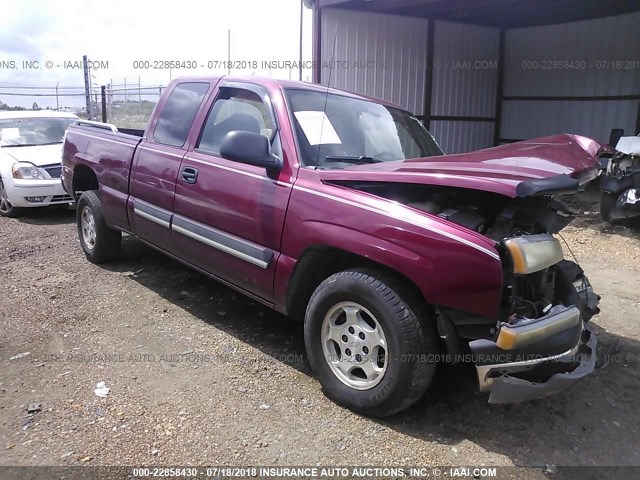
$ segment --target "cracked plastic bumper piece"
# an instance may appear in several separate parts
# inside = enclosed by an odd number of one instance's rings
[[[501,364],[476,366],[481,391],[490,392],[489,403],[499,404],[504,403],[515,403],[547,397],[561,392],[593,372],[595,367],[597,337],[586,325],[578,343],[574,348],[562,354],[530,360]]]

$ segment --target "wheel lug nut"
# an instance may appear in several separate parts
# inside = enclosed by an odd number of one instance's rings
[[[361,362],[362,358],[360,354],[356,354],[355,356],[355,360],[358,362]]]
[[[353,327],[349,327],[348,331],[350,332],[348,333],[354,334],[355,332],[354,328]]]
[[[347,348],[345,351],[345,353],[347,356],[351,356],[351,350]]]
[[[363,340],[365,339],[365,334],[362,332],[359,333],[359,338]]]
[[[362,349],[364,354],[368,354],[369,352],[369,350],[365,345]]]
[[[342,338],[342,341],[346,343],[348,341],[348,337],[346,335],[342,335],[341,340]]]

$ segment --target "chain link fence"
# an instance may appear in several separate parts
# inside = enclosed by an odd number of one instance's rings
[[[145,128],[149,118],[162,93],[164,86],[143,86],[139,84],[134,86],[124,85],[108,85],[104,87],[91,88],[88,100],[84,87],[78,86],[57,86],[53,87],[23,86],[0,86],[0,111],[43,110],[61,111],[74,113],[82,118],[97,121],[105,121],[123,128]]]
[[[111,85],[104,88],[106,121],[122,128],[132,128],[145,129],[150,116],[162,93],[164,86],[137,86],[133,87],[120,85]]]
[[[87,114],[87,97],[84,87],[74,87],[62,86],[48,87],[17,86],[13,87],[0,87],[0,111],[41,110],[48,110],[70,112],[86,119],[101,120],[100,101],[100,91],[92,91],[89,97],[89,114]]]

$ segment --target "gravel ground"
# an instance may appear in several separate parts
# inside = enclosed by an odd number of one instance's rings
[[[563,231],[563,236],[589,276],[596,291],[602,295],[601,312],[593,321],[599,336],[599,354],[617,350],[618,354],[591,376],[559,396],[515,406],[490,406],[485,395],[478,393],[473,371],[468,368],[441,368],[426,397],[408,411],[385,420],[366,419],[337,406],[324,397],[305,359],[302,326],[126,237],[121,261],[100,267],[87,262],[78,245],[73,212],[63,209],[35,211],[20,219],[0,219],[0,465],[139,465],[143,464],[282,465],[461,465],[534,466],[538,469],[516,472],[518,478],[546,478],[553,465],[640,465],[640,373],[640,323],[639,319],[640,222],[604,226],[600,221],[589,197],[572,206],[588,212]],[[99,398],[93,391],[101,380],[111,389],[107,398]],[[42,411],[29,416],[25,410],[30,403],[42,403]],[[31,353],[21,358],[11,358],[26,351]]]

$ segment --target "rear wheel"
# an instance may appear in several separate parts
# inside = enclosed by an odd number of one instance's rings
[[[435,332],[422,302],[406,285],[392,276],[370,269],[353,269],[334,274],[319,285],[310,300],[305,317],[305,345],[310,362],[327,396],[337,403],[364,415],[387,416],[407,408],[421,397],[430,383],[435,371],[435,364],[428,354],[436,352]]]
[[[119,254],[121,243],[121,232],[108,227],[103,217],[101,203],[98,196],[97,191],[86,191],[81,196],[78,202],[77,211],[77,222],[78,234],[81,246],[85,254],[90,261],[94,263],[103,263],[114,259]]]
[[[23,209],[16,207],[14,207],[8,198],[8,195],[3,183],[0,179],[0,215],[6,217],[10,217],[14,218],[19,216],[22,213]]]

